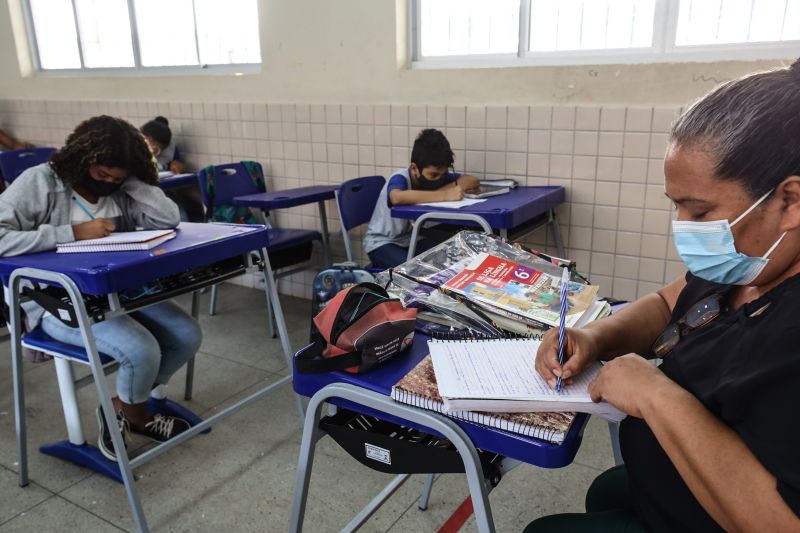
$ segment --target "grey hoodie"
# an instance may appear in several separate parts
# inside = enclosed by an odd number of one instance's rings
[[[5,257],[51,250],[59,243],[71,242],[75,240],[70,219],[72,195],[72,188],[57,176],[49,164],[45,163],[26,170],[0,195],[0,256]],[[132,230],[138,227],[146,229],[167,229],[176,227],[179,223],[179,211],[177,205],[167,197],[159,187],[148,185],[133,176],[124,181],[120,189],[111,195],[111,199],[119,206],[123,217],[122,229]],[[23,307],[27,315],[30,327],[35,327],[39,322],[44,310],[33,302],[26,302]]]

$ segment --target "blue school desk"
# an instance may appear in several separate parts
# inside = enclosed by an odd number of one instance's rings
[[[297,469],[297,480],[292,510],[290,532],[301,531],[316,443],[324,434],[317,425],[323,404],[327,402],[348,409],[448,438],[457,448],[464,464],[479,531],[486,532],[494,531],[488,496],[491,486],[486,480],[475,448],[505,456],[500,470],[505,472],[522,463],[548,468],[562,467],[571,463],[578,450],[588,415],[582,414],[577,415],[562,444],[556,445],[537,439],[446,417],[437,413],[397,402],[390,398],[391,387],[409,372],[428,354],[427,337],[415,333],[414,342],[408,352],[364,374],[352,374],[345,372],[334,372],[318,374],[301,374],[293,367],[295,393],[312,398],[306,412],[303,435]],[[401,473],[367,505],[342,531],[350,531],[364,523],[410,475]],[[432,479],[429,475],[421,500],[421,509],[426,507]]]
[[[122,437],[115,422],[114,410],[104,376],[104,365],[111,362],[109,358],[98,353],[91,327],[92,322],[111,318],[190,292],[194,293],[193,312],[196,308],[196,290],[249,271],[262,270],[278,329],[286,362],[290,364],[291,348],[268,255],[271,231],[263,226],[181,223],[175,238],[147,251],[59,254],[52,251],[0,259],[0,275],[10,292],[12,360],[20,487],[28,484],[26,427],[21,352],[22,343],[62,355],[55,360],[67,365],[68,380],[59,373],[59,384],[70,439],[44,448],[47,452],[92,468],[123,482],[138,531],[148,531],[132,472],[133,469],[197,434],[208,430],[213,424],[289,383],[292,376],[284,377],[194,426],[188,431],[132,459],[123,451]],[[22,338],[20,316],[21,284],[30,279],[65,288],[64,311],[59,307],[58,316],[73,317],[83,336],[84,349],[77,349],[48,338],[39,328]],[[116,464],[103,457],[95,447],[87,444],[83,436],[69,360],[88,362],[117,454]],[[153,295],[131,298],[128,290],[156,280],[161,289]],[[297,403],[302,417],[303,403],[298,396]],[[250,254],[254,251],[259,255],[255,262]]]
[[[394,206],[391,210],[392,217],[423,222],[427,220],[448,221],[452,214],[476,215],[486,221],[491,228],[498,230],[501,236],[506,239],[518,240],[523,236],[543,224],[550,225],[559,258],[565,256],[555,208],[565,202],[565,188],[560,186],[520,186],[505,194],[490,197],[480,203],[455,209],[423,205],[408,205]],[[481,224],[473,220],[463,220],[464,225],[478,226]]]
[[[330,240],[326,212],[325,201],[334,199],[338,185],[316,185],[242,196],[234,198],[234,205],[267,211],[272,210],[289,208],[317,202],[318,206],[323,244],[324,262],[326,266],[331,265]]]
[[[186,173],[184,174],[179,174],[159,179],[159,185],[162,189],[167,190],[188,186],[197,186],[198,182],[196,173]]]

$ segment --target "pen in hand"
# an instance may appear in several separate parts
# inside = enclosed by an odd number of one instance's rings
[[[559,365],[563,367],[564,359],[565,331],[565,320],[567,312],[568,302],[568,289],[570,276],[568,268],[564,267],[561,278],[560,305],[559,327],[558,338],[558,359]],[[560,393],[562,380],[561,376],[558,376],[556,382],[556,391]]]

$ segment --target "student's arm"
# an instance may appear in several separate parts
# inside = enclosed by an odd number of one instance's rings
[[[433,202],[456,201],[463,199],[464,195],[463,189],[456,183],[451,183],[440,188],[434,191],[408,190],[393,189],[389,193],[389,200],[392,205],[408,205]]]
[[[174,160],[169,163],[169,171],[175,174],[182,174],[186,172],[188,168],[186,164],[178,160]]]
[[[558,333],[557,328],[550,329],[544,336],[536,359],[536,371],[554,387],[559,375],[566,380],[580,373],[587,364],[597,360],[609,360],[624,354],[633,353],[645,354],[649,352],[652,345],[668,324],[679,294],[686,285],[685,278],[680,278],[656,292],[643,297],[611,316],[591,323],[580,329],[566,328],[565,355],[566,360],[562,368],[558,362]]]
[[[5,257],[50,250],[60,243],[73,242],[75,238],[71,225],[54,225],[43,222],[46,207],[49,202],[45,178],[23,174],[14,181],[0,197],[0,255]]]
[[[478,178],[472,175],[462,174],[457,180],[458,185],[466,192],[477,192],[480,188],[480,182]]]
[[[120,190],[126,199],[126,211],[136,226],[146,229],[166,229],[175,228],[180,222],[178,206],[164,194],[163,190],[157,186],[149,185],[134,177],[130,177],[123,182]]]
[[[777,480],[759,461],[735,432],[706,409],[700,401],[639,356],[631,354],[618,358],[605,366],[598,377],[588,388],[595,402],[602,398],[632,416],[643,418],[699,503],[724,530],[731,531],[800,531],[800,521],[777,490]],[[773,435],[775,439],[786,439],[779,431]],[[785,424],[795,424],[793,417],[788,417]]]
[[[32,147],[33,145],[29,143],[25,142],[19,142],[9,135],[2,130],[0,130],[0,144],[7,149],[14,150],[24,148]]]

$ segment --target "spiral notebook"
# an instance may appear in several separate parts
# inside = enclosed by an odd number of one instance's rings
[[[150,230],[127,232],[118,232],[102,238],[84,240],[58,244],[56,253],[79,253],[148,250],[177,236],[175,230],[168,230]]]
[[[490,413],[466,411],[446,411],[439,392],[431,357],[429,356],[424,359],[392,388],[391,397],[399,402],[444,414],[453,418],[487,426],[547,441],[556,444],[562,443],[575,417],[574,413],[531,412],[525,413]]]
[[[621,421],[626,415],[606,402],[593,403],[588,391],[588,384],[594,380],[602,367],[600,363],[590,365],[574,378],[571,384],[563,386],[560,392],[554,391],[534,369],[540,341],[526,338],[512,339],[461,341],[429,340],[429,347],[440,395],[443,399],[444,408],[448,411],[475,410],[506,413],[540,411],[567,412],[583,412],[597,415],[610,421]]]

